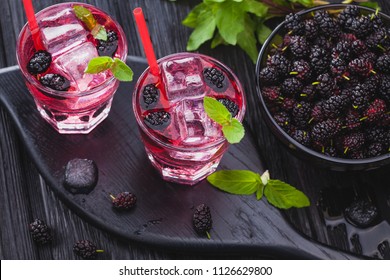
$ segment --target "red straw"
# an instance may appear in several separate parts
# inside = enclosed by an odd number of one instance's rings
[[[24,7],[28,21],[28,23],[34,44],[35,49],[38,50],[43,50],[44,48],[43,46],[39,28],[37,22],[35,15],[34,10],[32,3],[32,0],[23,0]]]
[[[159,69],[155,55],[153,47],[151,42],[150,37],[148,30],[142,10],[140,7],[133,9],[133,12],[136,22],[138,29],[139,34],[141,38],[144,50],[150,69],[151,73],[156,76],[159,75]]]

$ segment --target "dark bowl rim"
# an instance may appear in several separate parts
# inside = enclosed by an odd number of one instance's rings
[[[278,125],[269,111],[261,93],[261,89],[259,75],[263,56],[272,40],[279,32],[284,27],[285,20],[274,29],[263,44],[258,56],[256,64],[256,91],[262,107],[268,119],[281,135],[274,134],[278,138],[284,137],[289,143],[293,144],[297,151],[301,151],[314,157],[330,163],[348,165],[363,165],[383,162],[390,159],[390,153],[375,157],[363,159],[346,159],[327,156],[305,146],[294,139]],[[328,4],[306,9],[296,13],[300,15],[305,15],[312,12],[325,9],[342,9],[352,5],[346,4]],[[371,8],[362,6],[357,6],[362,10],[370,12],[378,12]],[[381,12],[377,13],[390,22],[390,16]],[[285,144],[286,144],[282,139],[278,139]]]

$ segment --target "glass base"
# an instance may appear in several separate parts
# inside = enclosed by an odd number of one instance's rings
[[[73,113],[55,111],[40,105],[41,104],[36,103],[38,110],[43,118],[56,129],[59,133],[64,134],[88,134],[99,124],[107,117],[110,111],[112,102],[112,97],[111,99],[96,109],[91,110],[84,112],[75,114]]]
[[[168,164],[158,158],[154,156],[146,149],[147,154],[152,164],[162,176],[164,180],[176,183],[188,185],[194,185],[204,179],[209,175],[215,171],[220,163],[221,157],[215,159],[206,163],[198,162],[192,165],[181,165],[179,161],[177,165]]]

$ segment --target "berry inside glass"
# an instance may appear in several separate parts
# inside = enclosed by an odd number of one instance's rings
[[[177,53],[158,60],[160,72],[158,76],[151,74],[148,67],[139,79],[133,94],[133,108],[148,157],[165,180],[192,185],[203,179],[216,169],[224,153],[228,147],[228,143],[224,137],[220,125],[211,120],[204,111],[203,100],[205,96],[213,97],[226,106],[234,118],[242,121],[245,111],[245,98],[241,85],[230,69],[214,59],[204,55],[189,53]]]
[[[43,118],[47,121],[60,133],[88,133],[107,117],[110,110],[113,96],[119,85],[119,81],[115,79],[109,70],[96,74],[88,74],[84,73],[90,60],[98,56],[108,56],[125,60],[127,53],[127,42],[121,27],[103,11],[88,4],[71,2],[53,5],[37,13],[36,16],[43,44],[45,50],[36,50],[27,23],[23,28],[19,36],[17,51],[18,64],[23,74],[28,88],[34,99],[38,110]],[[84,13],[89,11],[91,15],[83,19],[76,15],[76,7],[81,8]],[[95,34],[101,27],[105,29],[107,36],[107,40],[102,39]]]

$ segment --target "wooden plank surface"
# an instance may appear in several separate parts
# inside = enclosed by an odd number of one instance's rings
[[[30,159],[17,134],[7,113],[0,106],[0,255],[0,259],[73,259],[72,246],[75,240],[84,239],[98,240],[101,247],[110,249],[100,257],[106,259],[141,259],[216,258],[256,258],[267,257],[260,254],[249,256],[245,254],[232,256],[226,255],[207,255],[164,251],[120,240],[90,225],[69,210],[48,187],[42,179]],[[96,0],[92,1],[83,1],[97,6],[105,10],[120,22],[128,36],[129,54],[139,56],[143,55],[131,12],[134,7],[141,6],[144,10],[158,58],[175,52],[184,51],[191,30],[181,25],[182,21],[194,5],[200,1],[137,0]],[[252,126],[261,137],[257,141],[262,146],[263,156],[276,177],[287,180],[293,184],[304,184],[306,179],[317,175],[318,169],[310,169],[309,173],[304,171],[308,166],[297,160],[292,158],[285,152],[279,152],[281,147],[262,122]],[[16,40],[19,32],[26,20],[21,6],[23,1],[1,0],[0,7],[2,14],[0,21],[0,67],[16,65],[15,48]],[[249,102],[255,103],[254,65],[240,49],[229,47],[222,47],[212,50],[207,46],[203,46],[199,51],[217,58],[233,69],[244,85],[246,92],[250,95]],[[50,246],[39,248],[32,242],[26,227],[34,217],[39,217],[46,221],[55,231],[56,235],[61,236]],[[302,217],[293,211],[287,214],[305,234],[326,243],[327,236],[319,227],[306,217],[319,214],[308,208],[307,215]],[[66,2],[55,0],[34,1],[36,11],[55,3]],[[303,166],[299,173],[291,175],[284,169],[288,164]],[[390,4],[384,0],[379,0],[384,12],[390,12]],[[385,172],[380,171],[370,176],[374,178],[381,178],[386,176]],[[335,179],[320,183],[321,186],[334,183]],[[254,110],[252,119],[260,118]],[[319,172],[323,178],[326,172]],[[365,180],[363,176],[359,180]]]

